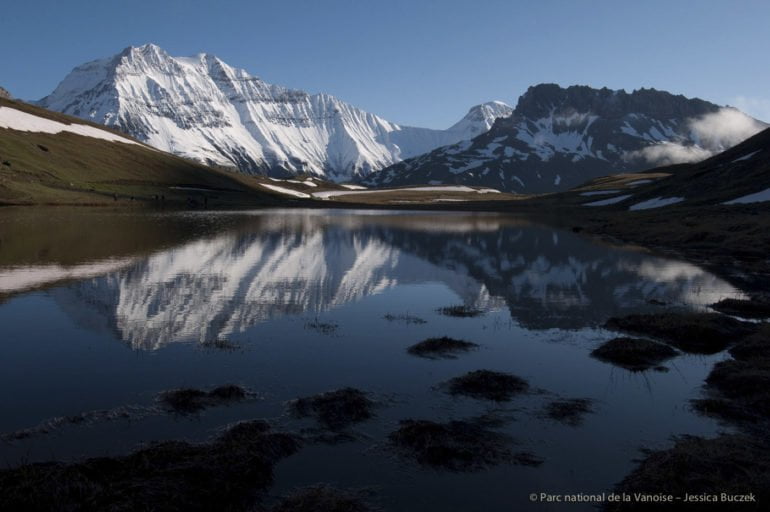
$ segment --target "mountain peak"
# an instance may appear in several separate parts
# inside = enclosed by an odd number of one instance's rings
[[[308,173],[334,180],[347,180],[373,172],[406,158],[422,154],[440,146],[471,138],[488,129],[496,117],[510,113],[510,107],[498,101],[476,107],[453,129],[439,130],[399,126],[325,94],[314,95],[269,84],[241,69],[231,67],[216,56],[205,53],[192,57],[173,57],[155,44],[150,43],[135,47],[127,47],[116,56],[77,66],[52,93],[38,102],[41,106],[115,127],[157,148],[206,163],[237,168],[245,172],[284,176]]]
[[[490,129],[469,142],[436,149],[429,154],[406,160],[373,176],[365,182],[371,185],[405,186],[418,183],[459,184],[490,187],[502,190],[531,193],[541,193],[567,189],[599,176],[642,170],[665,158],[671,163],[703,158],[732,146],[767,126],[740,112],[701,100],[643,87],[632,92],[579,85],[564,87],[549,82],[530,87],[521,97],[512,115],[498,119]]]

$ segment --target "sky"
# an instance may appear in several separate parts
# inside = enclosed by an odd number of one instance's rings
[[[4,3],[0,18],[0,85],[20,99],[38,99],[50,93],[72,68],[89,60],[115,55],[125,47],[154,42],[173,56],[191,56],[205,51],[270,83],[317,93],[328,93],[395,123],[444,129],[460,119],[472,105],[498,99],[513,105],[529,86],[544,82],[631,90],[648,87],[735,106],[762,120],[770,121],[770,1],[632,1],[482,0],[284,0],[280,1],[102,0],[34,1]]]

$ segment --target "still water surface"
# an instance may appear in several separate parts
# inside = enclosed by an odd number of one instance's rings
[[[668,372],[633,373],[589,358],[589,351],[615,335],[599,327],[609,316],[661,310],[652,299],[678,309],[696,309],[741,291],[694,265],[641,252],[603,245],[571,233],[531,224],[520,218],[494,214],[281,210],[229,213],[165,213],[7,209],[0,214],[0,434],[33,427],[52,418],[120,407],[139,412],[152,406],[159,391],[182,387],[210,388],[230,382],[259,392],[261,400],[207,410],[195,416],[138,413],[127,418],[63,426],[48,434],[0,443],[2,464],[127,453],[144,442],[167,439],[207,440],[226,424],[243,419],[268,418],[278,429],[297,430],[310,424],[287,415],[285,401],[349,385],[369,392],[382,403],[374,419],[356,426],[357,441],[332,445],[311,445],[278,464],[273,495],[318,482],[371,492],[371,501],[386,510],[551,510],[547,504],[528,505],[529,493],[606,492],[632,468],[640,447],[665,448],[674,434],[714,435],[720,426],[689,411],[687,400],[698,396],[703,379],[720,356],[679,356],[667,364]],[[501,429],[517,439],[516,449],[533,453],[546,461],[538,468],[504,465],[477,473],[452,473],[423,468],[392,455],[385,440],[401,419],[464,420],[491,411],[510,419]],[[501,405],[448,396],[436,385],[476,368],[519,374],[540,391]],[[426,338],[447,335],[481,344],[481,349],[450,360],[427,360],[408,355],[405,348]],[[577,428],[556,422],[543,416],[542,407],[555,398],[592,398],[595,411]],[[486,312],[478,318],[451,318],[436,313],[438,308],[462,303]],[[386,320],[385,314],[417,316],[427,322],[418,324]],[[217,339],[239,346],[234,351],[210,348]],[[336,326],[325,330],[312,327],[320,323]]]

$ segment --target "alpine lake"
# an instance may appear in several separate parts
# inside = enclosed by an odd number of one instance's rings
[[[265,420],[272,430],[297,436],[299,449],[275,463],[271,484],[259,497],[265,507],[300,488],[322,484],[354,494],[382,511],[561,510],[557,504],[529,503],[530,493],[597,494],[612,492],[613,486],[634,468],[643,448],[667,448],[675,435],[716,436],[724,427],[692,410],[689,401],[701,396],[704,377],[726,354],[693,355],[682,352],[647,371],[628,370],[590,356],[594,349],[620,334],[603,327],[608,318],[638,313],[701,311],[720,299],[743,296],[742,291],[702,268],[631,247],[614,246],[511,215],[475,213],[333,210],[265,210],[234,212],[162,212],[79,208],[2,208],[0,214],[0,453],[4,468],[45,461],[77,462],[93,457],[119,457],[164,440],[208,443],[230,426],[246,420]],[[516,389],[491,396],[457,387],[459,376],[515,376]],[[438,437],[455,428],[463,432],[446,446],[423,447],[404,427],[436,427]],[[348,393],[355,401],[349,409],[325,411],[324,403]],[[469,343],[457,346],[413,348],[422,341],[445,337]],[[594,510],[595,503],[571,504],[568,510]],[[173,395],[173,390],[188,390],[188,396]]]

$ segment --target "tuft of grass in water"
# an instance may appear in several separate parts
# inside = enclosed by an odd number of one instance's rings
[[[397,321],[401,321],[407,324],[407,325],[414,324],[418,325],[427,323],[427,321],[419,317],[412,315],[408,314],[394,315],[389,313],[383,316],[384,319],[391,322]]]
[[[710,354],[722,351],[732,343],[755,332],[757,327],[753,324],[741,321],[716,313],[663,313],[659,314],[631,315],[624,317],[613,317],[606,322],[605,327],[612,330],[616,330],[645,335],[663,340],[677,348],[689,353]]]
[[[326,322],[322,322],[316,317],[313,321],[305,323],[304,328],[307,329],[315,330],[325,335],[331,335],[335,333],[339,327],[338,323]]]
[[[223,351],[234,351],[241,348],[241,346],[226,339],[215,339],[213,340],[208,340],[201,343],[200,346],[206,349],[218,350]]]
[[[680,496],[686,494],[755,494],[756,503],[738,503],[731,507],[726,503],[698,504],[697,510],[764,510],[770,499],[770,448],[766,440],[740,435],[722,435],[712,439],[705,439],[693,436],[679,436],[671,449],[656,451],[646,451],[646,457],[637,468],[617,485],[616,492],[629,494],[650,492]],[[605,503],[604,511],[644,511],[652,509],[678,510],[683,506],[676,503],[655,507],[646,502]]]
[[[444,336],[437,338],[430,338],[411,346],[407,350],[408,353],[419,357],[435,359],[441,358],[454,359],[458,353],[466,352],[479,348],[478,344],[463,340],[455,339]]]
[[[722,313],[748,318],[759,319],[770,318],[770,303],[753,300],[744,300],[731,298],[727,298],[709,306],[713,309]]]
[[[645,339],[624,337],[618,337],[606,342],[591,352],[591,356],[602,361],[610,363],[632,371],[644,371],[657,366],[661,363],[678,355],[677,351],[667,345]]]
[[[366,393],[357,389],[349,387],[301,398],[292,401],[289,405],[294,414],[299,417],[313,417],[324,426],[332,430],[342,430],[352,424],[364,421],[373,417],[373,410],[376,403],[368,397]]]
[[[187,414],[194,413],[209,407],[228,404],[245,400],[254,395],[238,385],[224,385],[208,391],[192,388],[184,388],[165,391],[159,394],[157,398],[158,402],[165,408],[174,412],[182,414]]]
[[[211,443],[195,444],[179,441],[169,441],[155,444],[126,456],[93,458],[70,464],[52,462],[27,465],[0,471],[0,510],[174,510],[197,511],[224,510],[247,510],[256,505],[258,491],[265,489],[272,483],[274,466],[277,461],[294,453],[299,449],[299,441],[292,435],[271,431],[269,425],[262,421],[249,421],[235,424]]]
[[[576,398],[571,399],[563,399],[555,400],[548,404],[545,409],[545,413],[547,417],[556,421],[575,427],[579,426],[583,421],[584,415],[593,412],[592,403],[591,399]]]
[[[464,395],[474,398],[495,401],[507,401],[519,394],[526,393],[529,389],[529,384],[523,379],[515,375],[487,370],[476,370],[459,377],[452,378],[446,384],[449,393],[453,395]]]
[[[401,421],[397,430],[389,434],[390,443],[403,455],[425,466],[454,471],[476,471],[503,463],[515,463],[532,466],[539,465],[542,461],[528,452],[514,454],[511,450],[512,440],[508,435],[488,429],[482,422],[470,421],[451,421],[444,424],[427,420],[409,420]]]
[[[337,489],[324,485],[317,485],[298,490],[282,499],[278,504],[271,508],[269,512],[367,512],[371,510],[359,497],[349,492]]]
[[[466,305],[455,305],[441,308],[437,309],[437,312],[444,315],[452,317],[463,318],[477,317],[483,315],[483,311],[471,307]]]

